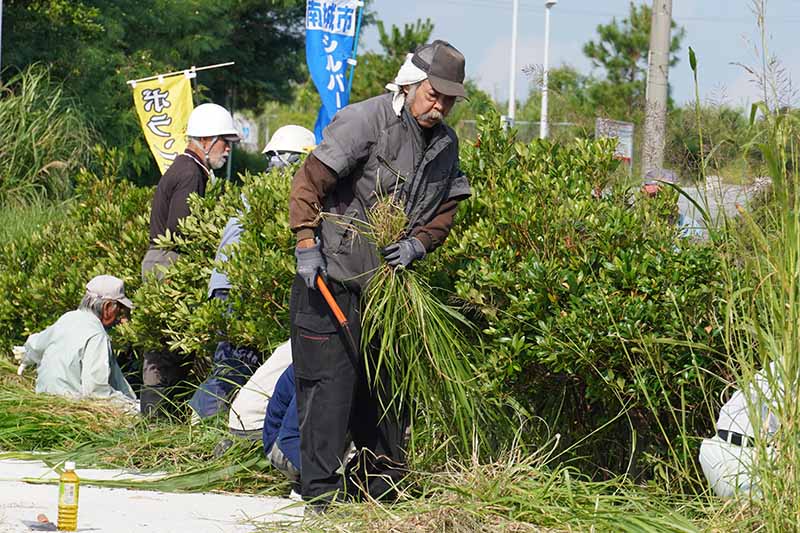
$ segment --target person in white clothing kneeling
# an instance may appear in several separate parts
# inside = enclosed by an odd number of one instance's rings
[[[86,292],[77,310],[70,311],[61,316],[54,324],[41,332],[30,335],[23,347],[15,349],[21,360],[18,373],[22,374],[27,367],[37,366],[36,392],[79,398],[111,399],[119,402],[124,409],[137,410],[136,396],[121,370],[113,354],[108,330],[117,324],[126,321],[133,305],[125,295],[123,280],[109,275],[102,275],[94,278],[86,285]]]
[[[756,431],[761,428],[759,437],[768,442],[779,429],[779,421],[775,414],[775,399],[783,394],[773,362],[769,368],[769,375],[763,369],[754,376],[754,384],[749,399],[740,389],[722,406],[716,425],[716,434],[711,438],[704,439],[700,447],[699,460],[704,474],[715,494],[723,498],[728,498],[738,495],[760,495],[756,470],[759,457],[759,450],[756,446]],[[773,449],[768,444],[764,458],[771,459],[773,455]],[[760,419],[756,421],[751,420],[751,413]]]

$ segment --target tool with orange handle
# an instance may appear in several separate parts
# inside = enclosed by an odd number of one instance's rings
[[[318,289],[323,296],[345,334],[352,354],[357,362],[359,352],[351,331],[348,320],[332,295],[326,283],[321,275],[317,275],[316,281]]]

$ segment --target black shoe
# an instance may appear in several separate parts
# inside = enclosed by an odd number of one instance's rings
[[[348,495],[357,498],[367,495],[371,498],[382,501],[396,501],[399,495],[398,486],[408,473],[407,467],[402,463],[397,462],[384,455],[376,455],[371,450],[363,448],[351,460],[346,467],[345,490]]]
[[[305,511],[310,514],[315,515],[321,515],[328,511],[332,502],[330,498],[322,496],[324,497],[317,497],[310,500],[306,500],[306,498],[302,498],[305,500]]]

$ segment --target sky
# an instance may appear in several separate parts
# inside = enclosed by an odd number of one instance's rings
[[[680,62],[668,73],[673,96],[679,105],[694,100],[694,85],[688,61],[688,46],[692,47],[697,55],[700,97],[704,101],[743,107],[762,99],[753,78],[741,64],[751,67],[760,64],[759,52],[761,40],[752,0],[673,0],[673,19],[687,31],[679,54]],[[431,39],[447,39],[465,55],[467,75],[498,101],[507,102],[509,91],[512,19],[512,0],[373,0],[371,8],[387,27],[415,22],[419,18],[430,18],[435,25]],[[597,37],[596,26],[610,22],[615,16],[620,22],[628,13],[630,0],[560,0],[551,10],[550,66],[570,65],[585,73],[601,74],[582,53],[583,44]],[[789,76],[796,79],[800,74],[800,49],[797,38],[800,33],[800,0],[766,0],[767,49],[780,60]],[[524,101],[530,90],[531,80],[522,72],[525,66],[543,65],[545,7],[544,0],[519,0],[516,87],[517,101]],[[377,27],[365,28],[364,46],[367,50],[380,51]],[[638,5],[644,0],[633,0]]]

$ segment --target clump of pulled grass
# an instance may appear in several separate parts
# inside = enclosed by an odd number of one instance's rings
[[[378,390],[385,411],[410,412],[412,416],[411,456],[424,433],[426,445],[432,442],[448,443],[445,447],[465,456],[473,450],[475,439],[481,447],[489,445],[489,428],[493,427],[493,437],[513,427],[509,420],[503,417],[500,409],[486,398],[479,407],[479,379],[477,371],[470,359],[474,349],[466,335],[474,328],[458,311],[438,299],[433,290],[413,268],[393,268],[383,262],[373,274],[365,293],[365,302],[362,317],[362,352],[375,354],[374,360],[366,362],[368,377]],[[392,195],[380,199],[370,211],[363,232],[380,250],[406,236],[408,221],[402,205]],[[431,428],[439,434],[432,439]],[[429,427],[422,429],[422,420]]]

